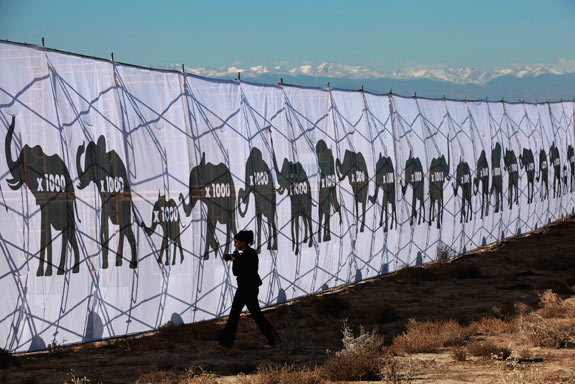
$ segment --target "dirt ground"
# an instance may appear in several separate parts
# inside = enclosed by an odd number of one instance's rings
[[[261,366],[281,366],[287,363],[299,368],[312,368],[322,365],[334,352],[342,349],[342,320],[346,318],[350,328],[372,330],[383,336],[386,344],[391,345],[395,337],[403,333],[410,319],[421,321],[438,321],[452,319],[465,326],[483,318],[506,320],[519,317],[519,312],[539,309],[541,293],[550,289],[562,299],[573,300],[575,281],[575,215],[538,230],[503,241],[462,256],[402,270],[398,272],[295,301],[267,310],[266,315],[283,338],[281,345],[271,350],[261,348],[264,341],[250,318],[241,320],[236,343],[232,349],[215,348],[214,342],[226,319],[175,327],[167,326],[154,333],[70,347],[57,347],[49,352],[15,355],[0,372],[0,383],[79,383],[84,376],[89,383],[134,383],[144,374],[155,371],[182,372],[191,367],[199,367],[214,374],[220,382],[235,383],[239,374],[251,375]],[[451,348],[442,348],[433,353],[396,353],[394,358],[400,361],[405,372],[403,381],[420,383],[507,382],[575,382],[575,339],[558,347],[535,347],[522,338],[519,331],[503,331],[490,333],[475,332],[469,341],[486,341],[507,348],[515,354],[525,357],[511,362],[493,358],[469,356],[461,362],[455,359]]]

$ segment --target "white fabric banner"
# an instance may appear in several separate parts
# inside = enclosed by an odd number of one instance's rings
[[[575,212],[575,105],[571,102],[529,104],[494,102],[435,100],[331,89],[257,85],[243,82],[211,80],[172,71],[151,70],[11,43],[0,43],[0,139],[5,143],[4,161],[0,163],[1,214],[0,229],[0,285],[6,300],[0,311],[0,346],[14,352],[46,349],[50,343],[64,344],[91,341],[158,329],[169,321],[178,325],[227,315],[237,283],[222,255],[232,250],[232,235],[245,228],[254,231],[263,282],[259,297],[262,307],[437,259],[442,247],[461,253],[547,224]]]

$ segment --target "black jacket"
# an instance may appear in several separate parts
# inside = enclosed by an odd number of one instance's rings
[[[256,288],[262,285],[261,279],[258,273],[258,265],[259,261],[258,256],[255,250],[248,246],[244,252],[240,254],[238,251],[234,252],[234,256],[235,260],[233,261],[232,270],[233,273],[237,278],[238,287],[250,288]]]

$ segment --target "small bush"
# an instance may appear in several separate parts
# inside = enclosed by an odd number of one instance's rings
[[[558,322],[550,319],[546,319],[538,314],[534,313],[526,316],[521,316],[519,320],[519,329],[522,336],[527,342],[534,346],[541,347],[546,347],[559,348],[565,346],[569,341],[569,335],[560,326]]]
[[[241,375],[237,377],[240,384],[319,384],[324,382],[319,371],[315,369],[314,370],[304,369],[299,370],[292,365],[287,365],[287,364],[281,367],[260,367],[255,375],[247,376]]]
[[[466,361],[467,359],[467,349],[463,347],[454,347],[450,352],[450,354],[453,359],[457,361]]]
[[[407,325],[406,331],[401,335],[395,338],[393,342],[393,349],[400,352],[411,353],[417,353],[436,352],[444,347],[461,345],[470,337],[470,330],[462,326],[453,320],[437,322],[420,322],[410,319]]]
[[[539,303],[541,308],[537,311],[541,316],[545,318],[571,318],[575,317],[575,306],[573,301],[565,301],[558,297],[556,293],[551,290],[547,290],[540,295],[540,301]]]
[[[170,371],[153,371],[140,375],[134,384],[218,384],[218,381],[215,375],[207,372],[200,368],[192,368],[183,373],[178,374]]]
[[[343,333],[342,343],[344,348],[326,361],[321,369],[323,377],[329,380],[334,381],[376,380],[380,377],[381,371],[384,361],[384,356],[382,351],[383,343],[383,339],[374,332],[366,332],[362,327],[358,336],[356,337],[348,326],[347,321],[343,321],[342,333]]]
[[[504,333],[508,333],[516,331],[516,324],[512,321],[506,321],[502,319],[490,317],[485,317],[474,323],[471,326],[475,331],[482,334],[493,335]]]
[[[498,360],[506,360],[511,354],[511,350],[505,347],[501,347],[489,342],[483,341],[485,342],[475,341],[477,342],[470,343],[467,347],[468,352],[472,355],[477,357],[490,358]]]

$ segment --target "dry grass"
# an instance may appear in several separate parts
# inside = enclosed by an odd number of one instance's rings
[[[291,365],[285,365],[281,367],[261,367],[258,369],[256,374],[248,376],[242,375],[237,376],[240,384],[319,384],[324,382],[320,371],[316,369],[312,370],[306,369],[298,369]]]
[[[491,342],[483,341],[477,341],[470,343],[467,347],[468,352],[472,355],[477,357],[481,357],[490,359],[501,360],[506,360],[510,356],[512,351],[509,348],[498,346]]]
[[[489,335],[495,335],[503,333],[510,333],[516,331],[517,327],[515,321],[511,320],[506,321],[502,319],[490,317],[483,317],[479,321],[472,323],[469,327],[471,332]]]
[[[190,369],[183,373],[178,373],[170,371],[154,371],[142,374],[135,382],[134,384],[218,384],[219,382],[214,374],[206,372],[200,368]]]
[[[343,349],[325,362],[321,369],[322,374],[326,379],[334,381],[371,380],[377,380],[380,376],[380,372],[383,366],[385,358],[383,351],[383,338],[378,335],[373,331],[367,333],[362,327],[356,337],[344,319],[342,329],[343,339],[342,337]]]
[[[538,312],[542,317],[547,318],[571,318],[575,317],[575,302],[572,300],[563,300],[555,293],[551,290],[547,290],[540,295],[540,308]]]
[[[464,347],[454,347],[450,352],[450,356],[456,361],[466,361],[467,359],[467,349]]]
[[[453,320],[436,322],[420,322],[410,319],[407,325],[406,331],[401,335],[395,338],[391,349],[397,352],[410,353],[429,353],[436,352],[445,347],[463,345],[471,334],[471,330],[462,326]]]
[[[561,323],[554,319],[547,319],[536,313],[533,313],[519,318],[519,330],[522,338],[532,346],[543,347],[560,348],[566,346],[570,339],[569,334],[565,330]]]

